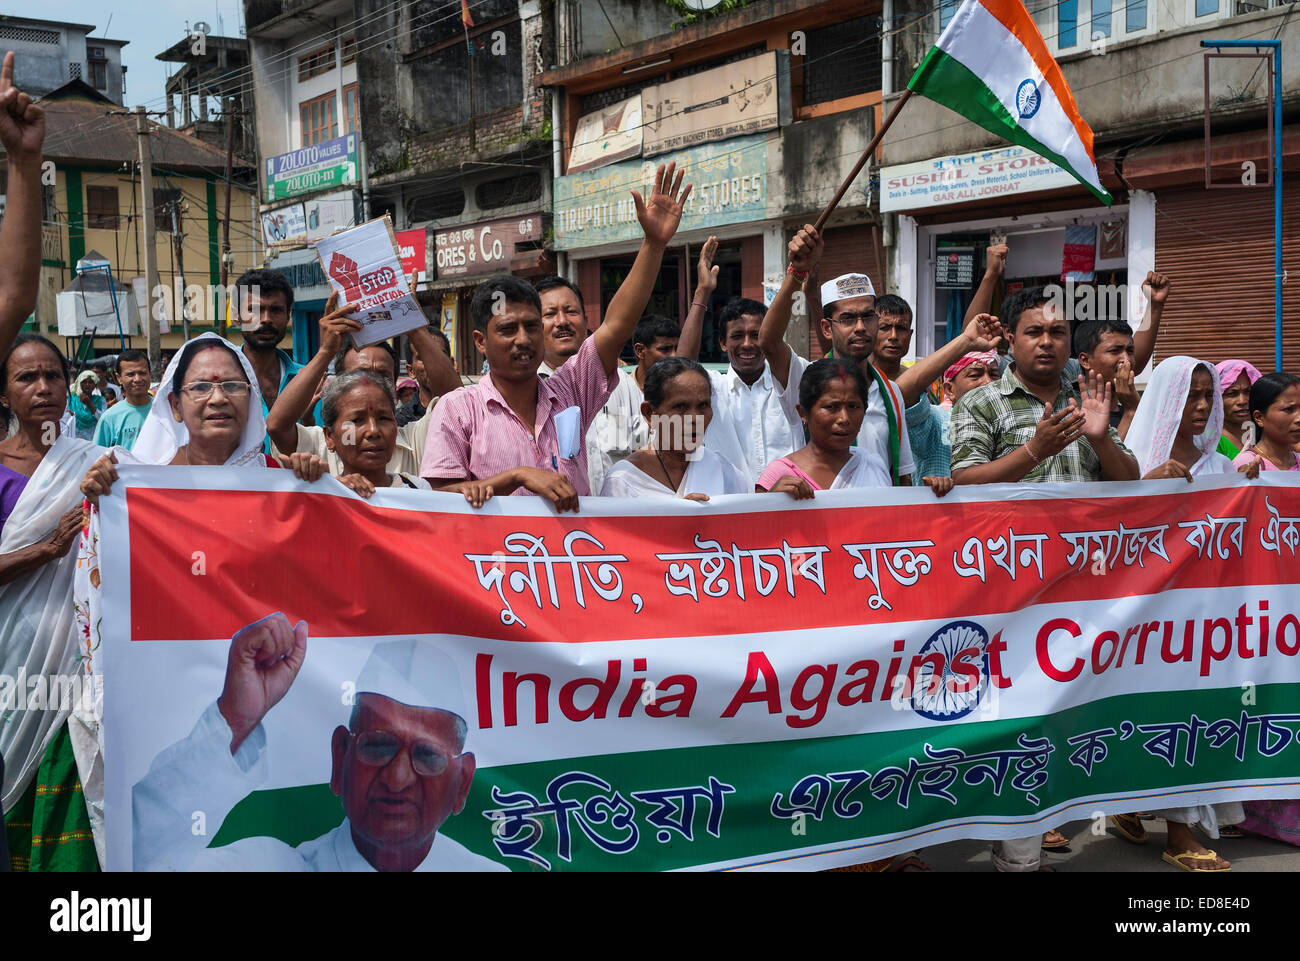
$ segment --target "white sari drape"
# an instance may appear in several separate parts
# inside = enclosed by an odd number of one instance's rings
[[[1,805],[8,811],[32,782],[47,747],[69,715],[69,707],[60,696],[58,709],[27,710],[31,679],[43,675],[47,696],[69,689],[56,679],[80,677],[79,644],[73,605],[73,584],[78,554],[74,551],[0,586],[0,675],[15,682],[21,677],[28,679],[21,689],[14,682],[12,706],[5,703],[0,724],[0,748],[6,761]],[[55,442],[24,489],[0,536],[0,553],[9,553],[42,541],[52,533],[62,515],[84,501],[79,485],[86,471],[104,450],[86,441],[64,435]]]
[[[1181,424],[1194,372],[1200,367],[1211,375],[1213,391],[1212,407],[1205,430],[1195,438],[1195,444],[1202,456],[1189,470],[1193,476],[1233,472],[1231,461],[1216,452],[1223,425],[1223,405],[1218,373],[1213,365],[1187,356],[1172,356],[1157,365],[1139,404],[1125,441],[1138,460],[1141,473],[1145,474],[1169,460],[1176,435]]]
[[[717,453],[702,447],[697,449],[695,457],[688,459],[686,472],[678,489],[673,491],[626,460],[617,462],[606,475],[600,494],[606,497],[635,497],[656,496],[684,498],[689,494],[704,494],[710,497],[754,492],[748,480],[734,465]]]

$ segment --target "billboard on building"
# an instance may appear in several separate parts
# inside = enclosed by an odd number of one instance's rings
[[[265,159],[266,203],[357,182],[357,134],[353,132],[344,136]]]

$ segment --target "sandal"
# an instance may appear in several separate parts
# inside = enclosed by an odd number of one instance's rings
[[[1112,823],[1119,835],[1129,842],[1136,844],[1144,844],[1148,839],[1148,835],[1139,817],[1133,814],[1117,814],[1111,816]]]
[[[1230,838],[1234,839],[1243,838],[1247,835],[1241,828],[1235,825],[1220,825],[1219,830],[1220,838]]]
[[[1188,851],[1172,856],[1167,850],[1162,853],[1162,859],[1168,863],[1190,873],[1226,873],[1231,871],[1231,866],[1223,867],[1203,867],[1198,865],[1206,863],[1212,864],[1220,859],[1215,851],[1209,850],[1203,853]],[[1191,861],[1190,865],[1184,861]]]
[[[1070,840],[1053,828],[1047,832],[1043,837],[1041,844],[1041,848],[1045,850],[1057,850],[1069,848]]]

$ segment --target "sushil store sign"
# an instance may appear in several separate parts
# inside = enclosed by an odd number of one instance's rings
[[[555,250],[569,250],[640,239],[642,235],[630,190],[635,189],[648,200],[658,164],[673,161],[686,172],[683,183],[694,184],[680,223],[679,232],[728,224],[765,219],[768,194],[766,164],[767,136],[757,135],[694,147],[647,160],[628,161],[556,179],[553,191]]]
[[[880,179],[880,209],[884,212],[924,209],[974,201],[981,201],[1073,186],[1078,183],[1073,176],[1050,161],[1019,145],[960,155],[956,155],[882,168]]]

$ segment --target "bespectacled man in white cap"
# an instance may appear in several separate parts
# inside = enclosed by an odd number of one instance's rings
[[[832,343],[835,356],[859,365],[870,383],[867,408],[857,440],[858,449],[869,457],[879,486],[909,486],[915,468],[907,432],[901,392],[871,363],[879,318],[875,308],[875,289],[866,274],[848,273],[820,285],[823,316],[821,322],[823,334]],[[804,226],[789,244],[790,264],[783,282],[763,320],[759,340],[778,387],[783,406],[795,417],[800,381],[810,362],[797,355],[783,339],[789,323],[794,296],[817,265],[824,247],[821,237],[811,225]]]
[[[307,623],[293,625],[279,612],[242,628],[232,639],[222,695],[206,709],[189,736],[160,753],[133,792],[133,865],[136,870],[413,871],[507,870],[504,866],[472,852],[438,831],[447,819],[463,810],[475,771],[475,755],[464,751],[466,732],[459,679],[453,663],[429,645],[412,639],[377,643],[356,682],[356,694],[349,724],[336,727],[331,736],[331,790],[340,800],[346,818],[335,829],[295,847],[270,837],[247,837],[216,849],[206,845],[232,809],[267,779],[266,736],[261,720],[287,694],[306,657]],[[209,830],[197,835],[192,830],[194,813],[202,811]]]

